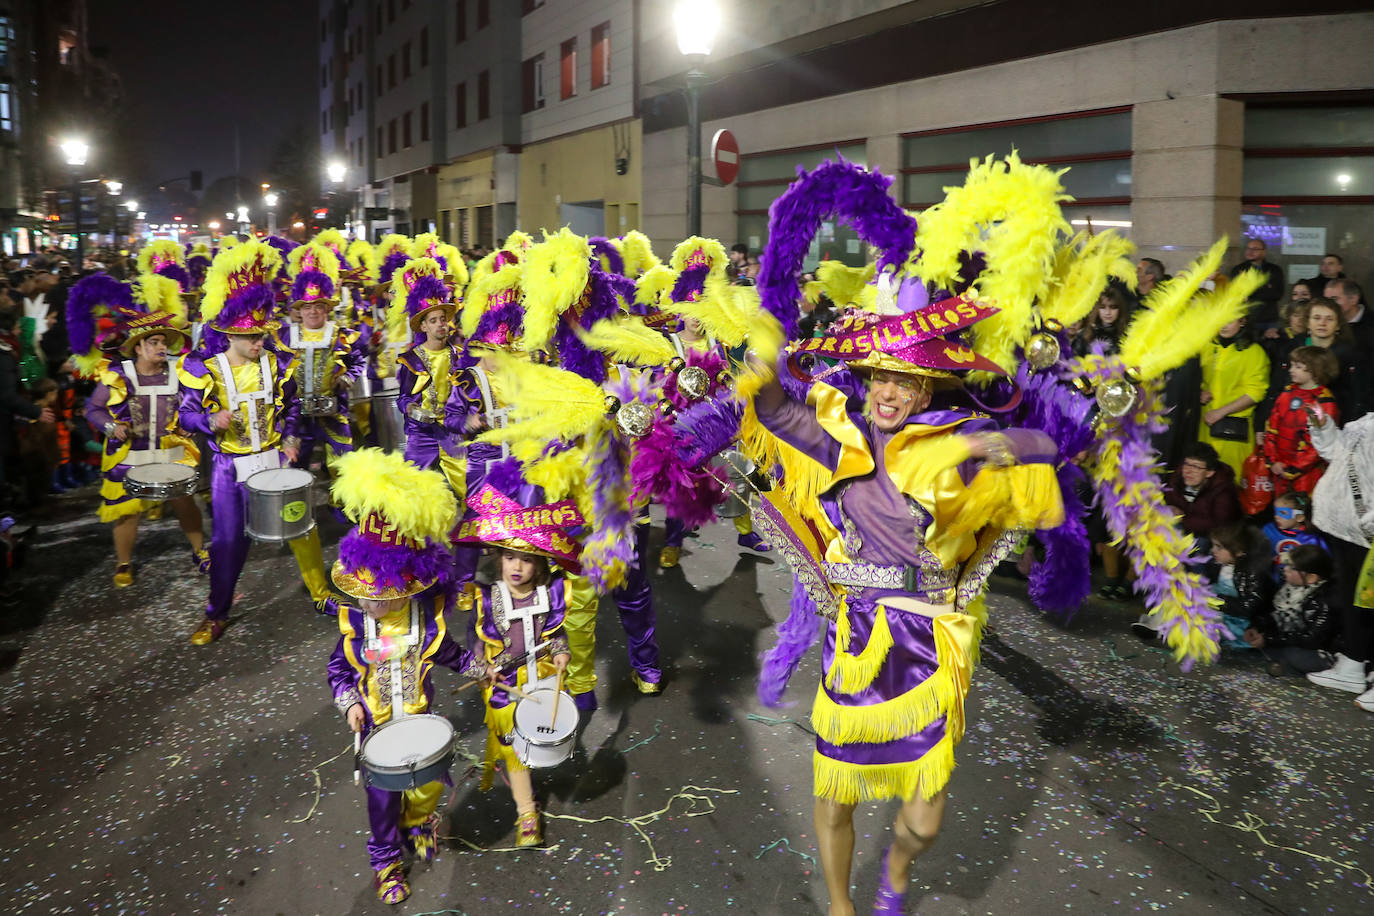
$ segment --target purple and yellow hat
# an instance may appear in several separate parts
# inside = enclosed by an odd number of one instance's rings
[[[585,525],[585,520],[573,499],[550,504],[525,504],[488,483],[466,500],[469,512],[453,532],[452,539],[455,543],[480,544],[510,549],[551,559],[561,567],[575,575],[581,572],[579,558],[583,546],[569,534],[569,530]]]
[[[333,249],[316,241],[293,249],[289,255],[290,301],[295,306],[318,303],[330,309],[339,302],[340,260]]]
[[[252,240],[221,251],[215,258],[207,275],[201,307],[201,318],[214,330],[224,334],[261,335],[276,330],[281,324],[274,318],[275,298],[273,283],[282,262],[281,256],[275,248],[260,241]]]

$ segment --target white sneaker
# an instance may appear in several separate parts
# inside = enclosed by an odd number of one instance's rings
[[[1372,688],[1356,698],[1355,702],[1357,706],[1368,712],[1374,713],[1374,688]]]
[[[1324,671],[1309,673],[1307,679],[1317,685],[1346,691],[1351,693],[1362,694],[1367,691],[1365,675],[1365,663],[1349,658],[1338,652],[1335,657],[1335,665]]]

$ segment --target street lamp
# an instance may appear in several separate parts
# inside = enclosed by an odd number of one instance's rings
[[[249,208],[245,205],[240,205],[237,209],[237,219],[240,225],[239,232],[246,234],[249,228]]]
[[[343,182],[346,176],[347,167],[342,161],[334,160],[327,165],[327,174],[331,183],[335,184],[339,184]]]
[[[268,211],[268,235],[276,235],[276,208],[278,203],[279,197],[276,192],[268,191],[264,196],[264,202]]]
[[[81,202],[80,169],[86,164],[90,146],[85,141],[78,138],[70,138],[61,143],[60,147],[71,172],[73,199],[73,222],[76,239],[76,273],[79,277],[84,267],[84,246],[81,231]]]
[[[713,0],[678,0],[673,16],[679,50],[688,60],[689,67],[686,77],[686,92],[688,124],[688,189],[687,226],[689,235],[698,236],[701,232],[701,130],[699,104],[700,88],[706,79],[702,67],[711,52],[720,21],[720,13]]]

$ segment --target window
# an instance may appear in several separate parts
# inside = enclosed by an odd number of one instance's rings
[[[408,78],[412,75],[411,58],[411,42],[407,41],[403,43],[401,54],[401,75],[403,80]]]
[[[490,116],[490,70],[480,71],[478,78],[477,93],[478,121],[487,120]]]
[[[383,30],[383,8],[379,0],[376,10],[376,22],[375,29],[379,33]]]
[[[859,165],[866,165],[866,143],[861,140],[850,140],[779,151],[754,153],[741,157],[738,184],[736,238],[755,252],[760,251],[768,239],[769,208],[795,178],[798,166],[810,170],[823,161],[835,159],[837,154]],[[845,222],[825,220],[804,262],[807,270],[813,270],[820,259],[839,260],[851,266],[863,266],[866,257],[863,246],[858,243],[858,236]]]
[[[0,131],[13,131],[15,127],[14,118],[15,110],[13,94],[13,84],[9,82],[0,82]],[[5,27],[4,23],[0,20],[0,35]]]
[[[522,15],[527,14],[544,5],[544,0],[522,0]]]
[[[384,153],[384,129],[380,124],[376,129],[376,156],[381,157]]]
[[[0,70],[8,69],[10,50],[14,42],[14,29],[11,19],[6,16],[0,16]]]
[[[428,27],[422,27],[419,37],[419,67],[423,68],[429,65],[429,38]]]
[[[382,67],[379,63],[376,68],[376,93],[377,97],[381,97],[383,94],[385,86],[383,78],[383,71]]]
[[[321,111],[321,127],[322,133],[327,133],[329,128],[328,109]]]
[[[605,22],[591,28],[591,70],[590,83],[593,90],[609,85],[611,80],[610,61],[610,22]]]
[[[321,20],[321,39],[322,43],[327,41],[328,33],[328,23],[327,18]]]
[[[477,0],[476,25],[477,29],[480,30],[490,25],[490,4],[489,0]]]
[[[428,102],[423,102],[420,107],[420,112],[419,116],[420,122],[420,139],[422,142],[430,140],[430,106]]]
[[[467,109],[466,82],[459,82],[455,88],[455,128],[464,128],[467,124]]]
[[[539,54],[524,61],[522,65],[522,111],[526,113],[544,108],[543,81],[543,55]]]
[[[1261,238],[1269,245],[1265,259],[1284,268],[1288,282],[1319,276],[1322,256],[1329,252],[1341,256],[1344,275],[1364,280],[1374,268],[1374,211],[1370,207],[1374,195],[1374,106],[1349,102],[1339,103],[1262,104],[1250,102],[1245,112],[1241,219],[1247,238]],[[1313,290],[1319,297],[1325,290]]]
[[[396,14],[396,5],[395,0],[387,0],[387,18],[388,24],[394,23]]]
[[[397,150],[397,120],[393,117],[388,124],[388,154],[394,154]]]
[[[321,88],[328,88],[328,65],[326,64],[321,66]]]
[[[467,39],[467,4],[466,0],[456,0],[454,13],[455,17],[455,43],[461,43]]]
[[[412,136],[412,113],[408,111],[403,114],[402,123],[402,133],[403,147],[408,149],[413,145]]]
[[[396,56],[394,53],[388,56],[387,64],[388,84],[388,89],[394,89],[397,82],[396,74],[397,70],[396,65]]]
[[[577,92],[576,80],[577,58],[576,37],[560,43],[560,100],[566,100],[575,96]]]

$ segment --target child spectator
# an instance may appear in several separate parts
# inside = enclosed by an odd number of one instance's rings
[[[1280,580],[1282,567],[1287,563],[1287,554],[1298,546],[1305,544],[1315,545],[1326,551],[1326,543],[1318,532],[1308,528],[1309,511],[1307,498],[1299,493],[1291,491],[1274,499],[1274,520],[1264,526],[1263,533],[1271,545],[1271,577],[1276,581]]]
[[[1238,521],[1242,516],[1233,470],[1222,463],[1215,449],[1206,443],[1196,442],[1185,450],[1183,460],[1164,488],[1166,503],[1178,512],[1180,525],[1197,539],[1199,553],[1210,549],[1210,537],[1213,529]]]
[[[1340,372],[1338,360],[1328,349],[1310,346],[1301,346],[1293,350],[1288,358],[1290,382],[1278,396],[1269,415],[1263,443],[1263,454],[1270,467],[1276,497],[1290,491],[1310,494],[1325,468],[1325,463],[1314,447],[1308,430],[1309,410],[1320,409],[1339,422],[1339,413],[1334,395],[1327,386]]]
[[[1120,339],[1130,321],[1130,307],[1121,291],[1112,285],[1103,289],[1091,318],[1073,340],[1073,350],[1077,356],[1088,355],[1094,343],[1100,344],[1104,353],[1109,355],[1118,352]]]
[[[1223,636],[1223,644],[1230,648],[1244,649],[1250,647],[1244,637],[1251,626],[1253,619],[1267,610],[1274,590],[1269,567],[1268,543],[1262,534],[1244,523],[1235,523],[1214,530],[1211,552],[1218,569],[1213,586],[1214,593],[1223,599],[1223,625],[1230,638]]]
[[[1333,566],[1330,554],[1314,544],[1300,544],[1291,551],[1284,569],[1284,583],[1275,594],[1271,609],[1257,616],[1244,634],[1244,641],[1253,648],[1262,649],[1270,662],[1267,669],[1270,676],[1300,675],[1329,668],[1334,658],[1328,650],[1336,627],[1336,618],[1329,595]]]

